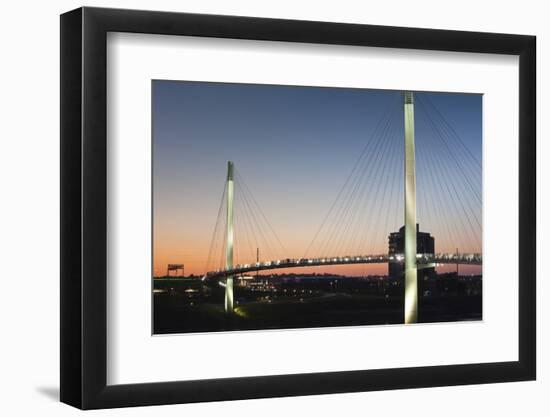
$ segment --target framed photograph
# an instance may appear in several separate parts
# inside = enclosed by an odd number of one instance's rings
[[[530,36],[227,16],[93,8],[81,8],[61,15],[61,401],[85,409],[534,380],[536,375],[535,37]]]

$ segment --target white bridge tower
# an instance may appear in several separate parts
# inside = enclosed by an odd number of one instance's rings
[[[405,269],[404,320],[405,324],[416,323],[418,318],[418,294],[417,261],[416,200],[416,179],[415,154],[414,123],[414,100],[412,92],[404,92],[404,131],[405,153],[405,181],[404,198],[405,236],[404,255]]]
[[[234,183],[233,178],[233,162],[228,161],[227,178],[227,190],[226,213],[226,258],[225,267],[228,271],[233,268],[233,249],[234,241],[233,218]],[[229,276],[226,278],[225,291],[225,313],[233,313],[234,306],[233,283],[233,276]]]

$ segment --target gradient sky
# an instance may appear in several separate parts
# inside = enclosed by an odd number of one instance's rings
[[[232,161],[276,232],[286,251],[281,257],[302,257],[362,151],[370,142],[373,148],[365,154],[373,170],[365,174],[365,191],[369,181],[382,184],[375,195],[376,183],[369,195],[385,196],[382,202],[356,201],[351,208],[357,212],[372,213],[362,217],[350,215],[349,230],[361,231],[367,226],[373,242],[364,244],[367,251],[387,252],[387,234],[403,225],[402,201],[403,129],[402,93],[396,91],[169,81],[153,81],[153,239],[154,275],[164,275],[167,263],[185,263],[187,274],[204,274],[211,240],[224,187],[228,159]],[[432,233],[436,240],[436,251],[481,251],[481,226],[464,223],[473,217],[481,220],[481,203],[474,194],[481,191],[481,170],[475,171],[475,163],[466,166],[467,159],[482,161],[482,95],[416,92],[416,120],[418,219],[421,229]],[[244,244],[244,231],[239,236],[239,212],[236,206],[236,263],[255,261],[255,250]],[[457,135],[468,150],[462,154],[457,143],[444,143],[438,138],[430,117],[437,121],[440,116],[452,127],[445,130],[449,142]],[[387,266],[315,268],[315,272],[358,273],[386,273]],[[374,152],[374,140],[381,120],[389,120],[385,138],[389,144],[379,155]],[[311,255],[323,249],[323,239],[330,239],[330,230],[321,230]],[[453,195],[460,196],[461,204],[453,203]],[[261,254],[273,255],[260,247]],[[428,103],[433,103],[437,110],[430,109]],[[464,170],[469,180],[460,177]],[[353,249],[352,242],[348,242],[349,251]],[[272,241],[272,248],[280,246]],[[297,274],[305,269],[294,269]]]

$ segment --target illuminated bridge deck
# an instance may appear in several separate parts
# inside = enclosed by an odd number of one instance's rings
[[[229,276],[237,276],[252,272],[279,269],[305,267],[357,264],[398,263],[404,263],[404,255],[391,255],[383,254],[381,255],[343,256],[318,258],[282,259],[270,261],[238,265],[231,269],[221,269],[208,272],[204,275],[203,280],[210,279],[224,279]],[[442,264],[482,265],[482,255],[477,253],[473,254],[439,253],[434,255],[430,254],[417,254],[417,263],[421,268],[432,267]]]

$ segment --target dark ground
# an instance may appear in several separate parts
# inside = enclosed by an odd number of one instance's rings
[[[365,291],[351,291],[331,292],[319,290],[312,291],[306,290],[302,296],[300,289],[297,294],[286,296],[274,296],[267,293],[251,295],[247,290],[236,288],[235,292],[236,296],[235,315],[224,314],[223,293],[219,291],[206,297],[201,296],[200,292],[194,296],[170,287],[166,292],[154,294],[154,334],[264,329],[280,329],[386,324],[403,324],[403,296],[393,294],[365,293]],[[480,293],[470,294],[455,291],[421,297],[419,304],[419,323],[482,320],[482,297]]]

